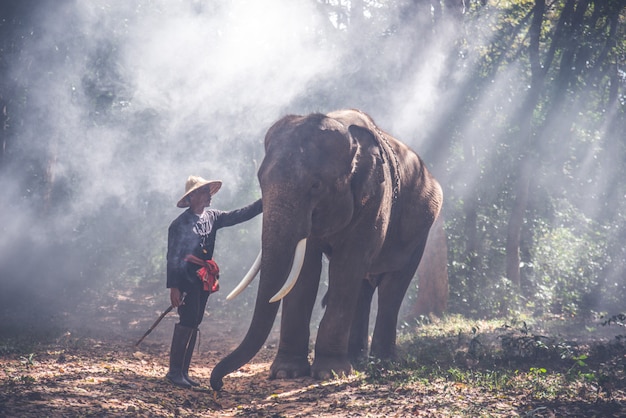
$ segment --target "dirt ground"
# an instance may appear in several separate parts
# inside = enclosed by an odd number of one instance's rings
[[[158,304],[149,309],[141,319],[129,324],[122,323],[120,318],[106,317],[99,332],[67,331],[63,335],[32,343],[13,337],[0,342],[0,417],[144,416],[149,417],[252,416],[257,417],[395,417],[488,416],[499,417],[522,416],[552,417],[559,416],[626,416],[626,395],[622,370],[615,371],[614,381],[601,385],[598,378],[588,384],[575,378],[566,392],[551,387],[551,377],[539,377],[535,360],[500,373],[504,379],[520,379],[519,385],[493,379],[486,383],[487,369],[467,370],[473,366],[468,355],[477,340],[475,329],[459,330],[457,335],[442,337],[424,337],[425,350],[455,353],[449,360],[431,362],[423,372],[408,374],[388,372],[382,364],[359,371],[350,376],[322,382],[307,378],[292,380],[268,380],[268,370],[276,350],[277,332],[273,332],[263,348],[251,363],[225,378],[223,391],[216,393],[209,387],[210,372],[217,361],[236,347],[243,335],[234,325],[234,320],[208,314],[201,326],[200,344],[192,363],[191,373],[202,385],[191,390],[176,388],[165,381],[171,332],[177,317],[173,312],[137,348],[134,344],[157,316]],[[602,359],[623,368],[625,351]],[[508,331],[501,329],[499,337],[485,336],[481,345],[486,347],[489,341],[500,341]],[[605,342],[614,340],[614,335],[597,337]],[[462,376],[453,376],[457,369]],[[555,391],[552,396],[543,391]]]

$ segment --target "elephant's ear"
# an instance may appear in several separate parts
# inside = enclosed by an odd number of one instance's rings
[[[352,189],[357,201],[364,203],[368,201],[370,198],[379,194],[381,185],[384,181],[384,172],[383,168],[384,162],[378,138],[374,132],[364,127],[357,125],[350,125],[349,130],[350,134],[354,140],[358,142],[359,146],[359,151],[356,160],[356,167],[352,181]]]
[[[361,126],[357,125],[352,125],[348,128],[351,135],[358,143],[361,150],[361,156],[370,155],[374,157],[376,161],[382,162],[382,157],[380,148],[379,143],[375,134],[370,130]]]

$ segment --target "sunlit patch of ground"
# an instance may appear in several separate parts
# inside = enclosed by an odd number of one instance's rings
[[[159,309],[148,309],[136,326],[126,324],[120,332],[118,319],[112,317],[102,324],[102,335],[84,335],[79,331],[67,332],[53,339],[25,341],[25,336],[3,339],[0,345],[0,416],[144,416],[148,417],[221,416],[291,417],[298,416],[367,416],[371,417],[404,416],[438,417],[455,416],[536,416],[626,416],[626,394],[624,330],[617,327],[602,327],[599,321],[576,322],[562,318],[552,318],[541,323],[527,318],[475,321],[453,316],[419,325],[405,326],[399,339],[401,358],[396,363],[370,362],[360,365],[352,375],[322,382],[307,378],[291,380],[268,380],[269,368],[276,350],[276,330],[272,333],[267,344],[250,363],[225,378],[224,390],[216,395],[209,386],[209,377],[214,364],[237,345],[242,335],[230,321],[210,315],[202,327],[201,344],[192,364],[193,375],[203,385],[190,391],[174,387],[165,381],[171,332],[176,315],[170,316],[137,348],[135,342],[152,322]]]

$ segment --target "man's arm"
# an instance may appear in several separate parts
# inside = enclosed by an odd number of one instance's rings
[[[227,212],[222,212],[216,221],[216,227],[219,228],[226,227],[238,224],[249,220],[256,216],[262,212],[262,200],[260,199],[249,205],[242,208]]]
[[[166,271],[167,277],[167,288],[180,288],[180,281],[184,279],[185,273],[185,263],[184,259],[185,253],[185,243],[184,228],[182,227],[181,220],[177,219],[168,229],[168,246],[166,259],[167,263],[167,267]]]
[[[178,307],[183,304],[183,295],[179,288],[175,287],[171,287],[170,290],[170,297],[171,305],[174,307]]]

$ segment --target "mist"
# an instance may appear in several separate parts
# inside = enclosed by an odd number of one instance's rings
[[[36,1],[14,59],[4,64],[4,75],[14,96],[21,100],[21,119],[11,120],[12,137],[0,181],[0,312],[4,329],[89,327],[114,310],[133,309],[134,294],[149,294],[156,311],[167,306],[165,259],[167,226],[181,211],[174,205],[184,191],[184,181],[190,173],[225,182],[211,205],[224,210],[236,209],[261,197],[255,173],[263,157],[263,136],[270,125],[284,115],[359,108],[371,115],[379,126],[416,149],[443,185],[446,198],[444,214],[453,227],[460,224],[460,207],[471,199],[491,208],[504,224],[512,196],[495,190],[514,181],[515,173],[501,171],[517,160],[518,147],[512,141],[510,122],[518,114],[528,87],[523,81],[523,64],[515,62],[480,85],[471,84],[481,64],[480,58],[466,52],[492,43],[498,31],[475,33],[473,44],[460,49],[457,39],[464,34],[459,26],[443,18],[433,31],[434,9],[420,15],[407,15],[404,2],[393,8],[371,1],[359,21],[350,21],[351,2],[277,1],[93,1]],[[623,186],[616,187],[621,159],[617,129],[596,130],[580,117],[585,103],[573,103],[568,117],[549,126],[554,138],[567,135],[577,117],[588,141],[581,141],[578,162],[554,143],[545,143],[537,151],[542,171],[532,187],[539,207],[545,194],[567,196],[587,219],[607,223],[607,207],[623,227]],[[219,232],[216,253],[222,272],[222,290],[210,298],[208,308],[244,317],[250,313],[255,289],[250,289],[233,304],[223,301],[251,264],[260,246],[261,216],[247,223]],[[606,281],[623,290],[622,264],[617,263]],[[487,15],[475,27],[488,27],[495,17]],[[463,109],[486,109],[482,114]],[[562,175],[569,168],[578,174]],[[484,245],[503,246],[486,240]]]
[[[2,179],[0,256],[3,316],[7,327],[58,327],[95,324],[94,314],[121,309],[119,293],[132,298],[133,284],[156,293],[155,310],[168,303],[164,273],[167,225],[181,212],[174,205],[183,192],[185,180],[190,173],[225,182],[212,206],[228,211],[261,197],[255,173],[263,156],[263,137],[270,124],[287,113],[325,112],[344,107],[356,107],[385,116],[392,97],[384,91],[365,91],[361,85],[368,75],[354,56],[368,49],[348,34],[330,44],[319,36],[325,29],[338,26],[311,1],[233,2],[167,1],[65,1],[36,3],[17,59],[9,63],[6,77],[28,102],[9,151],[21,165],[9,167]],[[222,268],[222,295],[213,295],[211,305],[219,304],[248,268],[260,246],[260,216],[245,225],[220,232],[216,253]],[[397,52],[377,55],[378,65],[396,66]],[[343,78],[353,88],[336,91]],[[104,300],[104,306],[96,310],[92,302]],[[395,38],[394,50],[403,50]]]

